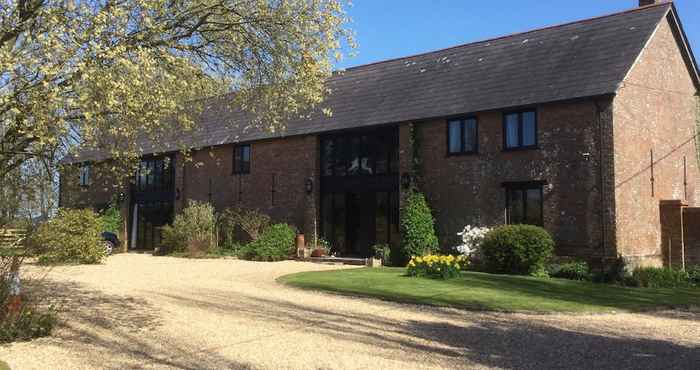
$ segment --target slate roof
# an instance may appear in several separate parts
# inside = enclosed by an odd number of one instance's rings
[[[334,74],[326,83],[332,92],[323,104],[332,110],[331,118],[318,112],[310,119],[290,121],[285,132],[273,134],[259,130],[244,130],[247,121],[244,112],[228,110],[216,97],[211,100],[201,117],[199,131],[180,138],[187,147],[197,148],[276,137],[309,134],[432,118],[615,93],[659,23],[674,6],[670,4],[660,4],[614,14],[453,47],[446,49],[351,68]],[[146,137],[142,145],[144,154],[176,150],[180,147],[174,143],[160,143],[155,147]],[[105,159],[97,152],[84,152],[70,162]]]

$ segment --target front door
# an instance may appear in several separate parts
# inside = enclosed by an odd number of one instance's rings
[[[363,192],[361,193],[351,192],[346,194],[346,201],[347,219],[346,234],[348,250],[348,255],[360,257],[366,257],[372,255],[371,247],[376,243],[376,228],[375,224],[376,212],[376,193],[372,192]]]

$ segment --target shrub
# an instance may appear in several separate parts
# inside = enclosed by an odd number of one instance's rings
[[[95,264],[100,262],[106,256],[101,235],[103,225],[97,213],[88,209],[60,209],[55,218],[41,225],[31,239],[30,243],[39,255],[39,262],[44,264],[65,263]]]
[[[548,232],[540,227],[529,225],[504,225],[495,228],[487,233],[482,244],[482,251],[485,267],[488,271],[496,273],[540,275],[545,271],[545,264],[552,254],[554,243]]]
[[[102,211],[100,216],[103,226],[103,231],[106,231],[118,234],[122,226],[122,219],[120,210],[118,206],[113,203],[109,207]]]
[[[388,266],[392,266],[391,255],[391,249],[389,245],[385,244],[377,244],[372,247],[374,254],[375,258],[381,259],[383,265]]]
[[[296,232],[294,228],[286,224],[274,224],[265,229],[257,240],[252,241],[242,248],[240,256],[241,258],[259,261],[277,261],[287,259],[292,251],[295,242]]]
[[[210,204],[202,202],[189,201],[187,206],[180,214],[176,215],[172,225],[165,226],[162,230],[162,245],[170,251],[184,252],[185,251],[193,255],[197,255],[210,252],[215,247],[215,239],[216,221],[214,213],[214,209]]]
[[[261,232],[270,225],[271,218],[255,209],[233,208],[229,208],[224,211],[220,218],[220,228],[226,239],[234,239],[235,229],[239,226],[247,235],[253,241],[259,238]]]
[[[462,244],[456,248],[459,253],[467,257],[474,258],[479,258],[481,253],[481,245],[483,242],[485,236],[491,229],[487,227],[481,227],[466,225],[462,232],[456,234],[462,238]]]
[[[458,277],[461,269],[467,266],[467,258],[461,255],[456,257],[452,255],[441,256],[437,255],[427,255],[425,256],[413,256],[408,263],[407,268],[407,275],[411,276],[447,279]]]
[[[667,267],[660,268],[658,267],[637,267],[632,273],[631,281],[629,283],[639,287],[658,288],[674,288],[691,286],[690,276],[689,276],[688,272]]]
[[[19,313],[6,316],[0,323],[0,342],[5,343],[20,340],[27,340],[40,337],[49,336],[56,324],[56,317],[53,309],[43,312],[32,310],[30,307],[26,306],[20,309]]]
[[[697,265],[687,268],[687,272],[689,277],[689,281],[694,285],[700,287],[700,265]]]
[[[15,275],[13,271],[21,271],[21,265],[24,257],[16,256],[9,257],[2,255],[0,259],[0,342],[5,343],[20,340],[26,340],[49,335],[56,324],[56,314],[54,308],[43,309],[39,306],[37,300],[27,295],[30,292],[22,292],[22,298],[21,302],[11,300],[11,294],[17,294],[20,286],[19,273]],[[25,277],[22,281],[27,282]]]
[[[590,270],[589,266],[586,262],[582,261],[574,261],[560,264],[550,264],[547,269],[549,276],[559,278],[582,281],[591,279]]]
[[[431,211],[423,194],[412,190],[408,195],[401,213],[400,226],[402,236],[401,245],[398,258],[404,261],[411,256],[419,256],[428,254],[437,249],[438,241],[434,227],[434,220],[432,216]]]

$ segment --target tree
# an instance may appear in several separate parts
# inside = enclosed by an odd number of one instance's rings
[[[205,102],[202,98],[221,94],[232,108],[251,111],[252,123],[271,130],[283,128],[285,119],[305,112],[322,101],[325,94],[324,81],[331,73],[333,58],[340,58],[341,42],[353,43],[351,35],[345,27],[347,20],[340,0],[36,0],[5,0],[0,9],[0,179],[30,159],[53,153],[97,149],[106,150],[116,162],[133,162],[139,155],[138,137],[145,135],[155,141],[168,132],[192,130],[196,124],[194,118]]]

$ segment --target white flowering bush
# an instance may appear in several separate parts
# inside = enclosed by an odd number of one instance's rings
[[[481,243],[483,242],[485,236],[491,229],[487,227],[481,227],[469,225],[466,225],[462,232],[456,234],[462,238],[462,244],[456,247],[459,253],[467,257],[473,257],[479,255]]]

